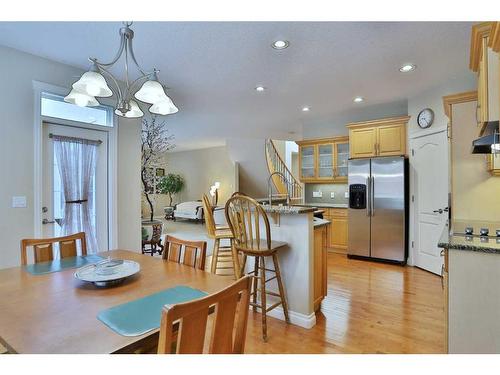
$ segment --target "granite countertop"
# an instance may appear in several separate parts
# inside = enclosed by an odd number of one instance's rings
[[[267,213],[290,214],[300,214],[311,213],[315,211],[315,207],[306,207],[278,205],[273,205],[271,206],[267,204],[261,204],[261,206],[264,210]]]
[[[464,234],[464,226],[463,222],[453,222],[451,232],[448,223],[445,227],[438,243],[438,247],[450,250],[472,251],[477,252],[500,254],[500,238],[489,236],[491,237],[469,236]],[[480,227],[487,227],[490,229],[490,233],[495,233],[495,227],[491,225],[485,225],[484,223],[468,222],[470,226],[474,226],[474,231],[478,234]]]
[[[328,220],[318,218],[314,218],[313,221],[313,225],[315,230],[316,229],[323,226],[330,224],[330,221]]]
[[[323,203],[319,202],[321,203],[309,203],[295,204],[293,205],[300,206],[308,207],[325,208],[342,208],[346,209],[348,208],[348,204],[346,203]]]

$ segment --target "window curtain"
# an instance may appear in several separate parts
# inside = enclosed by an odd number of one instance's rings
[[[64,209],[64,217],[61,224],[63,235],[68,235],[80,232],[86,232],[87,252],[94,253],[99,251],[96,236],[95,229],[92,223],[92,217],[94,213],[91,211],[94,206],[94,182],[97,158],[97,148],[100,142],[96,141],[77,138],[60,136],[53,135],[55,155],[60,175],[65,202]]]

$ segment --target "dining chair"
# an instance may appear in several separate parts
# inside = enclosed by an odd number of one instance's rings
[[[214,294],[192,301],[163,307],[158,346],[158,354],[203,354],[207,333],[211,331],[207,354],[244,354],[248,316],[251,282],[251,278],[247,276],[238,280],[226,288]],[[210,311],[214,311],[213,321],[208,324]],[[177,332],[173,331],[177,326]]]
[[[195,241],[183,240],[172,236],[166,235],[165,250],[163,253],[163,259],[190,266],[197,269],[204,270],[205,268],[206,251],[207,243],[204,241]]]
[[[77,240],[80,240],[81,254],[83,256],[87,255],[86,238],[84,231],[71,235],[60,237],[37,239],[22,239],[20,244],[21,250],[21,264],[26,266],[28,261],[27,256],[27,248],[32,246],[34,253],[34,262],[36,263],[49,261],[53,261],[53,244],[58,243],[59,245],[59,250],[60,258],[73,257],[77,256]]]
[[[286,322],[290,323],[287,302],[280,270],[277,252],[287,246],[286,242],[272,241],[268,216],[260,204],[255,200],[247,196],[237,195],[227,201],[225,207],[225,215],[234,237],[233,244],[237,251],[243,253],[243,259],[240,274],[244,274],[248,255],[254,257],[254,269],[246,274],[252,277],[252,301],[253,311],[261,310],[262,318],[262,333],[264,341],[267,341],[267,313],[277,307],[282,306]],[[266,289],[266,283],[275,279],[278,287],[278,293]],[[267,302],[267,295],[272,296],[278,300],[268,307]],[[266,258],[271,258],[274,268],[270,269],[266,265]],[[272,277],[266,279],[266,271],[274,273]],[[260,302],[257,298],[260,293]]]
[[[233,276],[237,279],[240,275],[240,268],[238,255],[233,245],[233,234],[228,226],[217,226],[214,219],[214,207],[211,205],[210,200],[205,193],[203,196],[203,203],[206,229],[208,237],[214,240],[214,246],[212,251],[211,272],[215,274],[221,274],[217,271],[224,270],[232,270],[232,272],[223,274],[221,275],[226,275]],[[227,244],[222,244],[222,240],[227,241]]]

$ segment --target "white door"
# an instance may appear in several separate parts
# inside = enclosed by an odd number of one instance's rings
[[[449,143],[446,130],[410,140],[412,156],[414,199],[414,223],[415,227],[414,244],[414,262],[416,266],[440,275],[443,261],[437,244],[447,221],[448,217],[449,175]]]
[[[94,179],[94,195],[93,204],[90,208],[91,212],[91,221],[97,239],[98,251],[107,251],[109,247],[108,236],[108,132],[50,123],[43,123],[43,159],[42,182],[43,189],[42,196],[42,228],[44,237],[57,237],[62,235],[61,228],[58,222],[64,217],[64,196],[54,151],[54,144],[50,134],[96,140],[103,142],[97,147],[97,155]]]

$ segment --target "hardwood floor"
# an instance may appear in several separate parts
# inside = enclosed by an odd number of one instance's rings
[[[408,267],[349,259],[344,255],[328,253],[328,295],[322,303],[321,310],[317,314],[317,325],[309,330],[295,326],[287,325],[282,321],[268,317],[268,343],[263,343],[261,336],[260,314],[250,311],[246,349],[245,353],[444,353],[444,336],[443,295],[440,277],[414,267]]]

